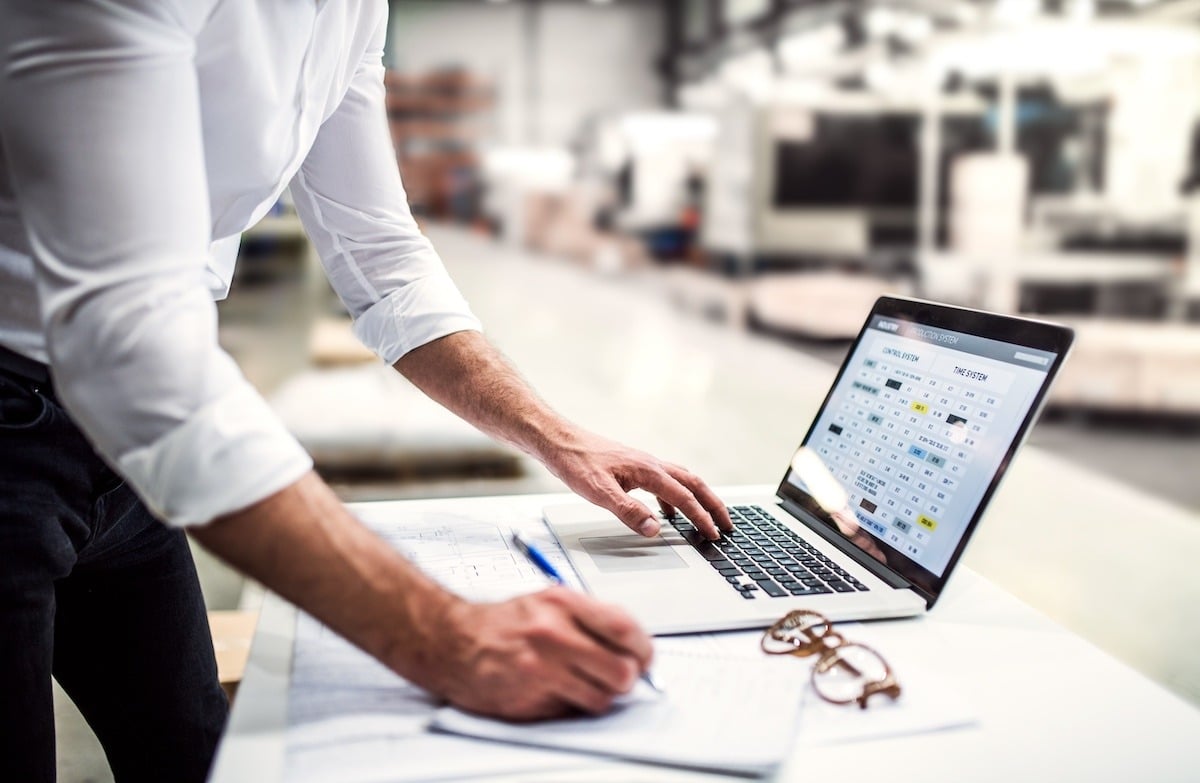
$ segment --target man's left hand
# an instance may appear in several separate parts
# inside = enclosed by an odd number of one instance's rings
[[[733,525],[724,503],[699,477],[682,467],[659,460],[648,454],[587,432],[575,431],[567,444],[555,448],[545,461],[548,468],[580,496],[612,512],[626,525],[643,536],[652,537],[659,533],[660,523],[648,507],[627,493],[637,487],[657,496],[664,515],[670,516],[674,508],[683,513],[705,537],[714,540],[720,537],[720,531],[732,531]]]

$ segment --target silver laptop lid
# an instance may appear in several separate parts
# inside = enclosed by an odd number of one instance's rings
[[[777,491],[786,508],[859,560],[907,583],[933,606],[1015,453],[1035,419],[1047,392],[1071,345],[1073,333],[1063,326],[908,299],[884,297],[876,303],[801,445],[816,453],[844,490],[850,508],[832,514],[822,507],[799,472],[790,466]]]

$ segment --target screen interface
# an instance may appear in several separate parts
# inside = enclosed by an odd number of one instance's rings
[[[816,453],[844,489],[849,499],[848,519],[871,536],[866,549],[878,546],[899,553],[934,575],[941,577],[1054,364],[1057,354],[877,314],[872,318],[804,445]],[[785,480],[805,493],[809,490],[793,470]]]

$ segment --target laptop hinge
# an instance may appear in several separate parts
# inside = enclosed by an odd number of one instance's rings
[[[787,511],[827,541],[893,588],[913,588],[912,582],[863,552],[840,537],[831,532],[818,520],[814,519],[812,515],[800,505],[786,498],[779,498],[780,505]]]

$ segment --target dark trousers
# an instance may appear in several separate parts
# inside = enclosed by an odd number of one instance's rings
[[[178,783],[204,781],[227,713],[227,702],[218,682],[212,642],[194,565],[183,533],[160,524],[97,455],[57,401],[49,386],[0,363],[0,782],[45,783],[56,778],[52,675],[68,693],[99,738],[117,782],[149,781]]]

